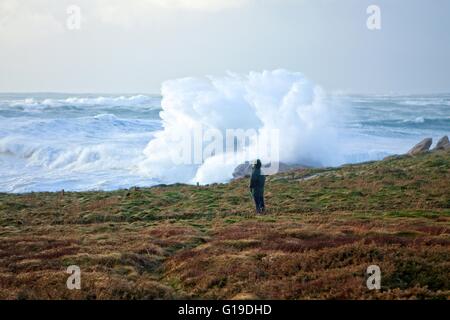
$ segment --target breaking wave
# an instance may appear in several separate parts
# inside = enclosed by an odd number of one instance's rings
[[[171,181],[210,183],[224,181],[232,177],[232,172],[237,163],[232,161],[224,162],[223,156],[207,155],[203,158],[203,163],[180,165],[173,161],[173,150],[179,150],[179,138],[196,130],[215,130],[226,136],[227,129],[255,129],[257,138],[275,130],[279,136],[279,160],[283,162],[320,166],[337,164],[341,161],[339,145],[333,125],[337,120],[337,116],[325,101],[322,89],[311,82],[300,73],[283,70],[252,72],[246,76],[230,73],[225,77],[187,78],[164,82],[162,89],[161,116],[164,130],[155,134],[156,138],[149,142],[144,152],[147,157],[140,167],[143,172],[151,176],[165,177]],[[239,153],[238,162],[248,161],[260,157],[265,160],[260,154],[248,152],[244,156],[245,145],[239,150],[234,150]]]

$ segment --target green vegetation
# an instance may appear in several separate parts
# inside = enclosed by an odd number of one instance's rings
[[[0,299],[134,299],[211,298],[216,299],[248,297],[266,299],[410,299],[449,299],[450,293],[450,152],[440,151],[414,157],[402,156],[381,161],[335,168],[297,170],[268,177],[266,187],[267,215],[256,217],[247,187],[247,179],[206,186],[177,185],[106,192],[0,194]],[[371,291],[366,288],[366,268],[372,264],[380,265],[382,273],[382,290]],[[67,290],[65,269],[72,264],[80,266],[82,273],[82,290]]]

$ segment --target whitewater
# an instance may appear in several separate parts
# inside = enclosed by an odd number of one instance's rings
[[[299,73],[281,70],[228,75],[221,77],[187,78],[165,81],[159,95],[139,94],[114,95],[46,93],[0,94],[0,192],[60,191],[112,190],[140,186],[176,183],[198,183],[204,184],[230,181],[235,164],[223,162],[215,155],[206,156],[201,163],[179,164],[173,162],[171,156],[177,146],[176,137],[184,136],[186,131],[198,127],[223,132],[227,129],[253,129],[261,136],[266,129],[279,131],[279,155],[280,161],[315,166],[332,166],[381,159],[389,155],[404,153],[422,138],[432,137],[434,141],[450,133],[450,94],[422,95],[352,95],[326,92]],[[246,157],[239,157],[239,161],[251,160],[259,154],[251,154]]]

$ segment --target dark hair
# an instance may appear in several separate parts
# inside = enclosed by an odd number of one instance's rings
[[[259,169],[259,167],[260,169],[262,165],[260,159],[257,159],[256,161],[255,168]]]

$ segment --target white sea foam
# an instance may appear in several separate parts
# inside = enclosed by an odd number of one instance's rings
[[[152,139],[153,132],[160,128],[159,120],[123,119],[111,114],[99,114],[95,116],[68,118],[64,119],[19,117],[13,120],[5,117],[0,120],[0,191],[16,192],[33,191],[51,191],[63,189],[70,190],[114,189],[131,185],[146,185],[154,183],[151,179],[133,173],[144,158],[142,151],[148,141]]]
[[[50,107],[73,106],[78,106],[82,107],[87,106],[105,106],[112,107],[116,106],[127,107],[133,107],[145,105],[154,102],[154,97],[145,95],[134,95],[132,96],[102,97],[104,96],[96,97],[71,97],[60,99],[49,98],[40,100],[33,98],[20,99],[9,101],[9,106],[15,107],[19,106],[24,107]]]

